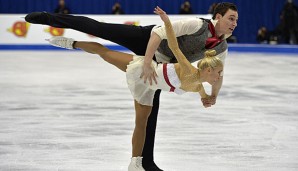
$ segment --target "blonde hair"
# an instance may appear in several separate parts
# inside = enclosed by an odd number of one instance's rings
[[[222,67],[223,65],[222,61],[217,57],[215,57],[216,53],[216,51],[214,50],[207,50],[205,53],[205,57],[197,63],[197,67],[199,70],[200,71],[205,69],[206,68],[211,67],[213,69],[216,67]]]

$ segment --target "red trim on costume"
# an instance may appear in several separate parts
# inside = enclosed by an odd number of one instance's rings
[[[168,77],[167,70],[167,64],[163,64],[163,70],[164,78],[166,82],[171,88],[170,87],[170,92],[174,92],[175,88],[170,82]]]
[[[205,48],[208,49],[214,48],[216,45],[222,41],[220,38],[218,38],[215,32],[215,29],[213,24],[211,23],[213,22],[209,22],[208,27],[208,28],[212,35],[212,37],[208,38],[207,39],[205,44]]]

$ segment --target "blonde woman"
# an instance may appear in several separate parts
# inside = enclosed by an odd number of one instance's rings
[[[157,74],[157,84],[152,85],[148,82],[146,82],[140,77],[144,60],[144,56],[138,56],[111,50],[98,43],[94,42],[74,41],[73,39],[62,37],[54,37],[49,40],[49,43],[55,46],[61,47],[69,49],[78,48],[93,54],[97,54],[109,63],[114,65],[126,73],[128,86],[134,98],[136,115],[135,124],[132,140],[132,156],[128,171],[144,171],[142,164],[142,152],[146,135],[146,128],[147,120],[151,112],[154,94],[157,89],[174,92],[178,94],[185,92],[198,92],[202,98],[206,98],[210,95],[207,95],[202,84],[203,82],[207,82],[212,85],[220,79],[223,68],[223,64],[219,58],[215,57],[216,53],[216,50],[206,51],[205,56],[197,65],[197,68],[191,65],[179,48],[171,23],[166,13],[160,8],[156,6],[154,13],[158,14],[165,24],[169,47],[177,59],[178,63],[158,64],[153,61],[152,64]]]

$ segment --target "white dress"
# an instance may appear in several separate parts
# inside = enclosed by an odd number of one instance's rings
[[[174,92],[178,94],[181,94],[185,92],[179,88],[181,84],[179,79],[175,71],[174,64],[157,64],[154,60],[152,63],[153,68],[155,68],[155,70],[158,76],[156,79],[157,79],[157,83],[156,85],[154,81],[150,86],[148,79],[145,85],[144,80],[144,79],[139,77],[140,76],[142,72],[142,68],[144,61],[144,56],[134,56],[132,61],[131,61],[127,67],[126,73],[127,83],[132,95],[137,102],[143,105],[152,106],[153,104],[153,100],[155,92],[158,88],[164,91]]]

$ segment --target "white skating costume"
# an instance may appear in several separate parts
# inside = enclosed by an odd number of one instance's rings
[[[144,61],[144,56],[134,56],[133,61],[131,61],[127,67],[126,73],[127,81],[128,86],[135,100],[139,103],[145,105],[152,106],[153,102],[154,94],[157,89],[160,89],[164,91],[173,92],[180,94],[184,93],[185,91],[179,88],[181,84],[174,67],[174,64],[158,64],[154,61],[152,62],[152,66],[154,67],[158,77],[156,77],[157,81],[156,85],[154,81],[151,86],[148,80],[145,85],[143,78],[139,78],[142,72],[142,68]]]

